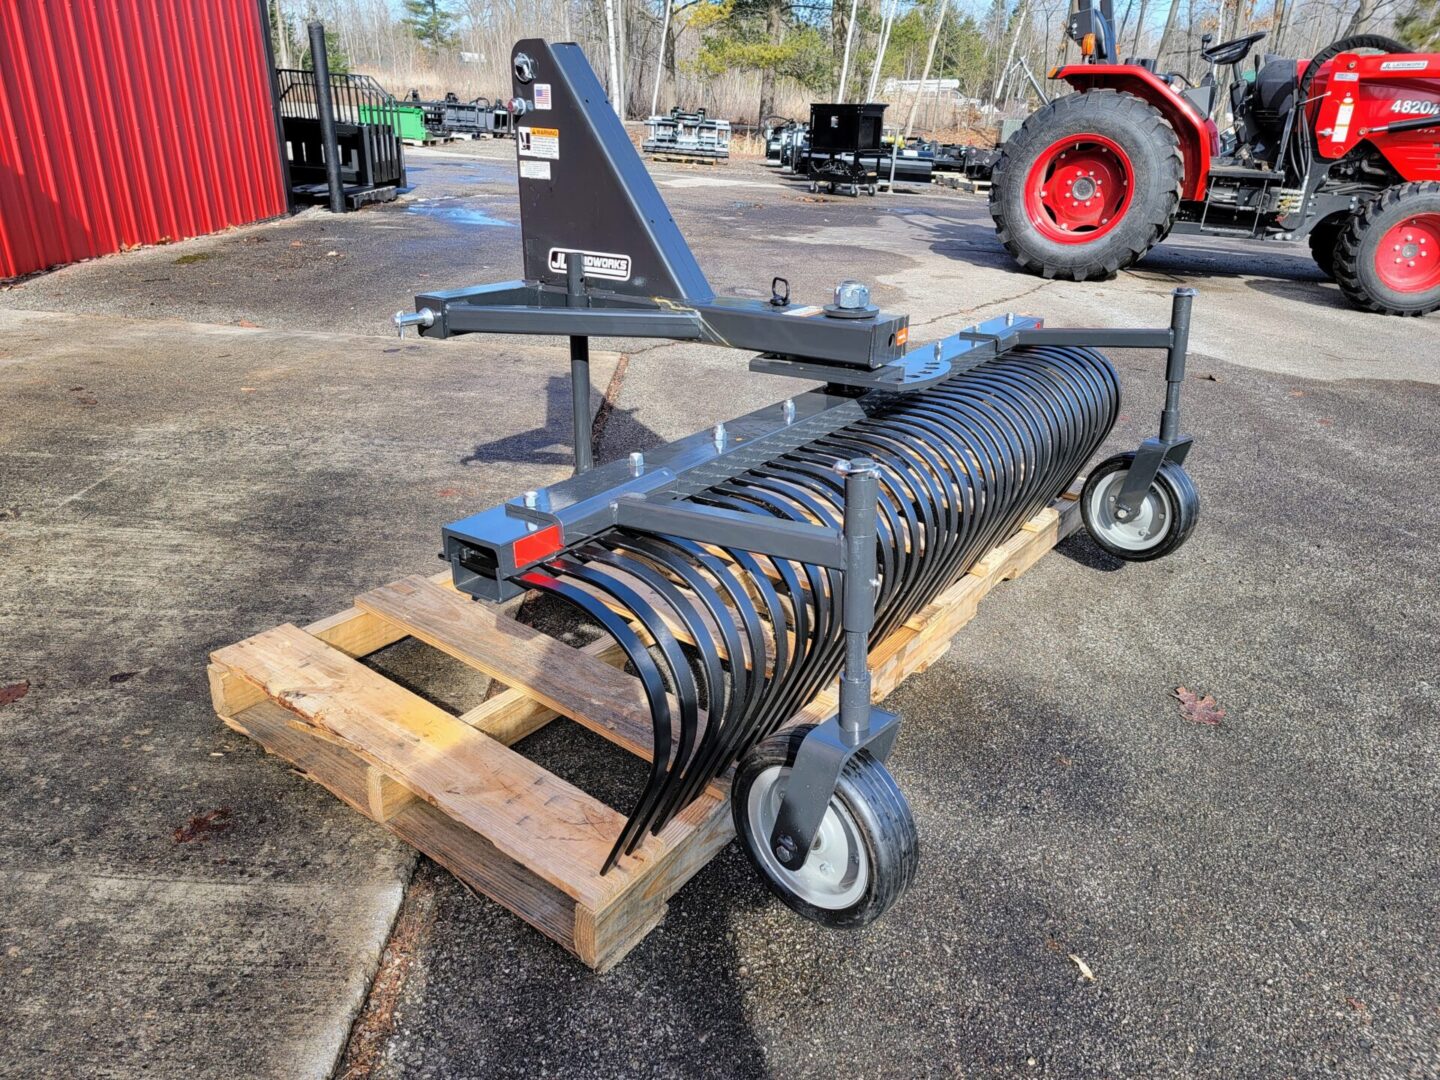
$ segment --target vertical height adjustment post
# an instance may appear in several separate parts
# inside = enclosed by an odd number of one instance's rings
[[[569,338],[570,353],[575,474],[587,472],[593,467],[590,361],[588,337],[576,335]],[[571,308],[583,308],[587,306],[583,277],[583,252],[566,251],[567,305]]]
[[[1180,395],[1184,379],[1193,302],[1197,292],[1192,288],[1180,287],[1173,291],[1169,346],[1167,350],[1165,403],[1161,413],[1158,437],[1147,438],[1138,447],[1115,503],[1115,517],[1123,522],[1132,518],[1143,506],[1147,494],[1165,461],[1183,464],[1193,441],[1193,436],[1180,434]]]
[[[769,842],[777,858],[790,871],[803,867],[847,761],[863,749],[882,761],[887,760],[898,732],[899,717],[871,705],[872,681],[868,662],[869,640],[874,621],[877,592],[877,530],[880,471],[874,460],[857,459],[839,462],[834,468],[846,479],[843,530],[845,545],[841,610],[845,654],[840,680],[838,713],[809,731],[798,749]]]
[[[843,530],[845,546],[845,566],[843,575],[842,626],[845,642],[844,664],[840,678],[839,724],[843,736],[857,743],[869,733],[871,705],[871,678],[868,664],[869,636],[874,623],[877,581],[877,509],[879,490],[879,470],[870,459],[857,459],[837,466],[845,479]]]

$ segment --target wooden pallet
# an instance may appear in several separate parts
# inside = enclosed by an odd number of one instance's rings
[[[932,178],[933,183],[971,194],[988,194],[992,185],[990,180],[977,180],[954,174],[944,173],[935,173]]]
[[[720,158],[702,155],[688,155],[680,153],[657,151],[650,151],[646,154],[653,160],[660,162],[683,164],[697,164],[714,166],[720,163],[728,163],[728,158]]]
[[[301,629],[288,623],[212,653],[209,673],[214,705],[220,718],[447,868],[473,889],[499,902],[598,971],[614,965],[660,921],[671,896],[733,837],[726,781],[717,781],[676,819],[603,877],[598,872],[624,821],[623,815],[525,757],[510,746],[560,715],[649,760],[652,722],[637,679],[622,671],[623,655],[607,637],[578,650],[458,592],[441,576],[410,577],[359,596],[353,607]],[[875,701],[935,661],[997,583],[1020,575],[1080,523],[1074,491],[1031,520],[871,653]],[[357,660],[409,636],[488,674],[507,688],[466,713],[451,714]],[[834,686],[818,696],[793,722],[819,721],[834,713],[838,700]]]

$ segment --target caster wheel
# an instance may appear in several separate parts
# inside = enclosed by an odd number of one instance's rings
[[[1103,461],[1088,477],[1081,494],[1081,512],[1086,529],[1097,544],[1110,554],[1128,561],[1149,561],[1172,553],[1185,542],[1199,517],[1200,506],[1198,494],[1190,477],[1180,465],[1167,461],[1163,463],[1140,508],[1127,522],[1116,517],[1115,505],[1135,455],[1128,452]]]
[[[745,852],[771,889],[788,907],[811,921],[834,928],[857,928],[869,924],[891,907],[913,881],[918,863],[918,837],[909,807],[885,766],[862,749],[844,767],[804,867],[792,871],[781,864],[769,843],[799,745],[811,728],[807,725],[782,731],[758,744],[740,761],[732,787],[732,809],[737,832]]]
[[[809,189],[812,194],[818,192],[818,184],[814,181],[810,181]]]
[[[867,190],[868,194],[872,197],[876,196],[879,187],[875,184],[869,184]]]
[[[832,195],[836,193],[837,188],[835,183],[831,182],[828,186],[828,193]]]

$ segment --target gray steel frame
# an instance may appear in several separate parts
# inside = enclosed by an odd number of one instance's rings
[[[802,867],[845,763],[863,748],[884,761],[893,745],[900,718],[871,706],[868,642],[875,612],[878,469],[861,459],[846,464],[843,528],[837,529],[689,502],[688,497],[873,414],[900,393],[923,389],[1021,345],[1053,345],[1167,349],[1167,391],[1159,435],[1142,443],[1119,500],[1126,515],[1137,505],[1165,460],[1183,461],[1192,439],[1179,433],[1179,401],[1194,290],[1175,289],[1170,327],[1154,329],[1052,329],[1031,317],[1004,315],[934,342],[905,349],[908,316],[878,313],[867,318],[829,318],[777,294],[770,302],[714,298],[642,165],[617,124],[578,48],[526,40],[515,47],[517,117],[534,103],[522,95],[532,83],[551,81],[555,114],[575,123],[577,157],[592,187],[617,186],[607,197],[638,212],[639,250],[623,256],[697,285],[698,297],[679,288],[654,297],[630,287],[595,288],[585,261],[597,249],[573,236],[549,236],[542,193],[521,191],[527,269],[536,250],[547,249],[545,268],[526,280],[419,295],[416,312],[396,315],[397,327],[415,326],[432,338],[479,332],[569,336],[573,390],[576,475],[453,523],[443,529],[444,553],[458,589],[480,599],[503,600],[526,591],[515,580],[528,569],[615,529],[686,539],[843,570],[842,623],[845,647],[838,714],[813,729],[801,744],[770,841],[783,866]],[[589,336],[686,339],[761,351],[749,364],[754,371],[822,381],[826,385],[627,460],[594,466],[590,441]],[[556,261],[563,261],[564,284],[553,280]],[[592,94],[581,104],[574,96],[576,86]]]

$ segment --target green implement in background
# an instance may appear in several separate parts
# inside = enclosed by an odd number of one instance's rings
[[[424,141],[428,136],[424,121],[424,111],[422,107],[392,101],[384,105],[359,104],[359,118],[362,123],[391,124],[397,136],[404,140]]]

